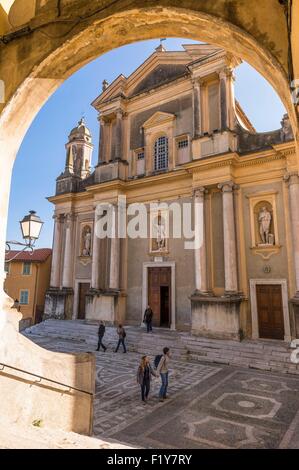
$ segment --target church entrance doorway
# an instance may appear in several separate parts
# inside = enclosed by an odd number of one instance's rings
[[[161,313],[160,321],[160,325],[162,326],[169,327],[170,325],[170,314],[169,316],[170,304],[169,302],[170,298],[170,290],[169,286],[161,286],[160,289],[160,315]]]
[[[260,338],[284,340],[285,331],[284,330],[283,301],[282,303],[282,290],[281,285],[265,285],[261,284],[256,286],[256,292],[258,316],[259,334]]]
[[[80,319],[85,319],[86,313],[86,295],[90,288],[90,283],[79,283],[79,294],[78,313],[77,318]]]
[[[165,327],[169,328],[171,320],[171,304],[170,300],[171,296],[171,267],[150,267],[148,270],[148,302],[152,309],[154,314],[153,319],[153,325],[159,327]]]

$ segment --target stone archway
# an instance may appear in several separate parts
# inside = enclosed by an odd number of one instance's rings
[[[94,384],[94,364],[92,355],[69,356],[67,369],[69,376],[65,379],[61,356],[33,346],[31,342],[16,332],[19,315],[15,310],[11,311],[11,301],[2,291],[4,272],[4,247],[11,176],[14,161],[24,136],[33,119],[48,98],[66,79],[89,61],[114,48],[140,40],[151,39],[163,36],[188,38],[208,42],[219,46],[246,60],[270,82],[282,100],[289,114],[295,136],[298,143],[298,124],[295,107],[292,102],[288,78],[288,44],[284,13],[278,0],[268,0],[261,5],[255,0],[238,1],[232,0],[217,0],[210,2],[202,0],[103,0],[97,3],[93,0],[22,0],[22,4],[29,3],[35,5],[35,15],[24,25],[1,38],[0,53],[0,78],[6,85],[6,102],[0,105],[0,272],[0,344],[1,360],[16,367],[23,367],[60,382],[84,393],[82,397],[74,397],[66,407],[57,407],[57,400],[46,402],[45,413],[46,419],[61,416],[63,426],[71,430],[89,433],[92,414],[92,395]],[[34,404],[45,403],[43,392],[36,397],[27,386],[20,389],[19,396],[33,406],[13,410],[21,420],[26,415],[31,424],[35,411]],[[0,35],[4,27],[9,27],[9,18],[5,18],[0,7]],[[8,384],[8,388],[1,388],[4,397],[16,392],[14,382]],[[22,21],[23,17],[17,9],[18,0],[14,4],[18,18]],[[79,406],[84,412],[84,422],[80,421]],[[12,411],[6,406],[2,414]]]
[[[4,246],[11,173],[14,160],[23,138],[33,119],[45,102],[64,80],[88,62],[111,49],[140,40],[150,39],[162,36],[175,37],[184,37],[207,42],[220,46],[244,59],[265,77],[277,92],[288,111],[296,139],[298,140],[298,125],[295,107],[292,102],[286,70],[280,61],[259,41],[243,29],[217,16],[193,10],[191,5],[197,3],[190,1],[180,3],[189,7],[189,9],[177,8],[177,1],[167,1],[168,7],[138,8],[127,10],[122,7],[122,11],[114,13],[108,9],[105,15],[80,22],[64,34],[46,33],[44,51],[41,47],[41,35],[36,32],[24,38],[22,46],[18,41],[8,44],[8,48],[1,55],[4,79],[8,85],[7,94],[10,99],[3,108],[0,118],[0,174],[5,176],[2,180],[0,190],[0,265],[4,265]],[[16,61],[16,72],[11,76],[12,70],[10,61]],[[7,299],[2,291],[0,299],[2,306]],[[0,272],[0,286],[4,275]],[[83,4],[77,1],[78,7]]]

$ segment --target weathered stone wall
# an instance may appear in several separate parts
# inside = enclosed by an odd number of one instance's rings
[[[4,322],[0,337],[0,413],[2,417],[17,424],[30,425],[35,423],[43,427],[56,428],[91,435],[93,419],[93,399],[95,387],[95,356],[89,353],[77,354],[61,354],[48,351],[39,347],[17,332],[18,322],[22,316],[13,309],[7,314],[1,313],[1,318]]]

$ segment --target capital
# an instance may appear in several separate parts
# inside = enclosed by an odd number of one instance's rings
[[[62,214],[55,214],[51,217],[54,219],[55,223],[58,222],[56,223],[61,223],[63,219],[64,215]]]
[[[116,118],[119,119],[123,119],[125,115],[125,112],[121,109],[117,109],[115,113],[116,114]]]
[[[196,188],[193,189],[193,196],[198,199],[204,199],[204,197],[208,192],[208,190],[203,186]]]
[[[193,87],[200,88],[203,84],[203,79],[200,77],[196,77],[198,78],[192,78],[192,83]]]
[[[65,216],[65,221],[68,227],[70,224],[74,219],[74,215],[71,211],[70,213],[66,213]]]
[[[225,68],[221,70],[218,72],[220,80],[223,79],[235,79],[235,76],[233,68],[229,67],[225,67]]]
[[[218,189],[220,189],[223,193],[226,192],[232,192],[239,187],[237,187],[237,185],[233,184],[235,183],[231,181],[227,181],[229,182],[226,182],[218,184]]]
[[[289,172],[291,173],[286,173],[283,177],[283,179],[289,186],[295,184],[299,184],[299,176],[297,172]]]

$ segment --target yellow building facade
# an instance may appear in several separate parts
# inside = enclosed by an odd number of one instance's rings
[[[56,195],[49,199],[55,206],[55,227],[51,281],[45,308],[45,318],[75,318],[141,324],[145,307],[150,304],[154,311],[155,326],[190,331],[196,334],[217,338],[240,339],[245,337],[289,340],[298,334],[297,293],[299,289],[298,271],[296,267],[297,235],[296,206],[299,196],[295,145],[288,116],[283,117],[280,129],[266,133],[257,133],[234,96],[234,70],[241,62],[238,58],[218,48],[204,44],[184,46],[184,51],[168,52],[161,46],[128,78],[121,75],[110,85],[104,82],[102,93],[92,104],[99,113],[100,133],[98,164],[91,172],[92,137],[83,120],[71,132],[66,146],[67,152],[65,171],[57,178]],[[124,210],[126,225],[132,220],[137,203],[146,207],[147,236],[132,237],[117,230]],[[183,217],[184,211],[189,214],[194,237],[201,242],[191,249],[186,247],[187,235],[177,237],[173,232],[173,222],[178,213]],[[112,211],[112,229],[118,236],[101,238],[97,229],[108,209]],[[99,215],[97,208],[106,204],[108,208]],[[172,233],[165,231],[168,221],[172,227]],[[188,223],[182,218],[182,228]]]
[[[9,296],[14,299],[23,317],[20,324],[21,329],[41,321],[44,308],[46,290],[48,289],[50,281],[51,261],[51,249],[36,249],[33,253],[12,251],[7,254],[5,266],[6,274],[4,289]]]

